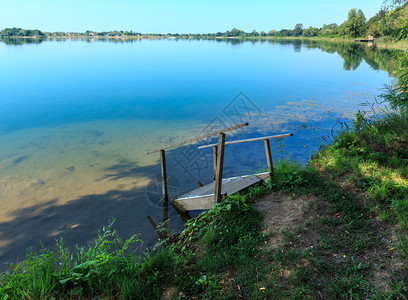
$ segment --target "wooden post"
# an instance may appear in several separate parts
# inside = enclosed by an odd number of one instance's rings
[[[173,206],[175,209],[178,215],[183,222],[184,224],[191,219],[191,217],[187,211],[184,212],[179,209],[176,205],[173,205]]]
[[[224,156],[225,142],[225,134],[220,132],[219,136],[219,140],[217,158],[217,163],[215,181],[215,188],[214,201],[217,202],[221,202],[222,200],[221,194],[222,186],[223,165]]]
[[[163,225],[166,230],[168,226],[168,207],[169,203],[168,198],[167,177],[166,165],[165,150],[160,150],[161,165],[162,181],[162,193],[163,199],[162,197],[163,203]],[[168,232],[164,232],[164,237],[166,237]]]
[[[268,169],[270,173],[270,176],[274,175],[273,174],[273,164],[271,152],[270,146],[270,142],[269,139],[264,139],[264,143],[266,156],[267,161]]]
[[[163,234],[159,231],[157,226],[151,217],[152,216],[147,216],[147,218],[151,224],[157,234],[158,234],[159,238],[163,240],[164,238]]]
[[[213,146],[213,157],[214,163],[213,161],[214,169],[214,181],[216,178],[217,162],[217,148],[218,148],[217,146]]]

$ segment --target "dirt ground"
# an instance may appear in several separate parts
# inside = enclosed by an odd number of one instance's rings
[[[281,247],[284,243],[284,239],[282,230],[291,230],[297,225],[304,224],[306,220],[306,216],[305,213],[310,205],[315,199],[313,198],[308,198],[304,196],[299,196],[291,197],[290,195],[278,192],[276,192],[265,196],[257,200],[254,205],[261,213],[263,217],[263,223],[265,227],[264,233],[268,235],[268,247],[273,248]]]

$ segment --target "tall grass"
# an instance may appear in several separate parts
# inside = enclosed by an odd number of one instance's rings
[[[149,256],[145,259],[136,253],[136,250],[129,251],[130,247],[137,241],[136,235],[124,241],[118,237],[117,232],[112,229],[113,221],[108,227],[103,227],[93,245],[87,248],[78,246],[72,251],[65,247],[62,239],[57,240],[57,250],[53,251],[43,249],[41,254],[29,253],[26,259],[16,266],[13,273],[2,273],[0,279],[0,299],[64,299],[72,297],[79,298],[93,297],[97,295],[112,299],[121,294],[124,299],[147,298],[158,296],[159,292],[155,285],[158,280],[173,270],[175,258],[170,252],[163,250]]]

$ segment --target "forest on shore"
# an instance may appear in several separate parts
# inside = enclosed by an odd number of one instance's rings
[[[21,37],[44,38],[63,37],[67,38],[84,37],[101,37],[110,38],[114,37],[131,38],[153,37],[156,38],[183,38],[204,39],[227,38],[247,38],[304,37],[343,38],[371,37],[380,38],[391,41],[396,38],[390,35],[408,19],[408,3],[393,9],[383,7],[378,11],[376,15],[367,20],[366,16],[362,10],[353,8],[348,12],[346,20],[340,25],[335,23],[329,24],[325,24],[319,28],[310,26],[306,27],[300,23],[295,25],[294,29],[287,29],[263,31],[256,31],[246,32],[236,28],[224,32],[210,33],[143,33],[139,32],[118,30],[98,32],[89,30],[82,32],[44,32],[37,29],[33,30],[28,30],[20,28],[6,28],[0,31],[0,38],[17,38]]]

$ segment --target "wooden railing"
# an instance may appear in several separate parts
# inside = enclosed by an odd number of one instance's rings
[[[222,201],[222,185],[223,169],[225,146],[228,145],[249,142],[259,141],[263,140],[264,142],[265,151],[269,174],[267,173],[262,173],[262,180],[272,175],[273,175],[273,164],[270,146],[270,139],[274,139],[288,137],[293,135],[292,133],[254,138],[233,141],[225,142],[225,133],[234,130],[248,126],[248,123],[241,124],[210,133],[205,134],[189,139],[161,148],[145,152],[146,155],[158,152],[160,152],[162,183],[163,217],[163,226],[167,229],[168,211],[169,200],[168,197],[167,177],[166,162],[166,158],[165,151],[174,148],[201,140],[212,136],[219,135],[219,140],[217,144],[211,144],[200,146],[197,149],[213,148],[214,164],[214,187],[215,191],[211,202],[218,202]],[[168,234],[159,232],[156,225],[151,217],[148,216],[149,221],[160,237],[161,238],[165,238]]]
[[[162,183],[163,211],[163,221],[164,225],[168,219],[168,206],[169,202],[168,195],[167,179],[166,160],[165,151],[174,148],[187,144],[195,142],[218,134],[219,136],[219,145],[223,145],[219,147],[220,153],[218,153],[218,157],[223,157],[224,146],[225,142],[225,132],[227,132],[241,128],[249,125],[248,123],[245,123],[234,126],[210,133],[204,134],[194,138],[189,139],[161,148],[145,152],[144,154],[147,155],[158,152],[160,152],[161,167]],[[223,159],[219,161],[221,171],[222,169]],[[220,178],[216,178],[218,180],[222,180],[222,170],[219,174]],[[221,190],[219,187],[219,199],[221,199]],[[220,182],[219,186],[221,186],[221,181]],[[149,220],[151,223],[151,218]]]
[[[227,145],[234,144],[250,142],[259,141],[263,140],[264,142],[265,151],[267,162],[268,169],[271,176],[273,173],[273,162],[270,148],[270,144],[269,139],[275,139],[293,136],[293,133],[288,133],[286,134],[277,135],[271,136],[267,136],[255,138],[246,139],[227,142],[224,143],[223,148]],[[199,146],[198,149],[203,149],[213,147],[214,165],[214,179],[216,179],[217,175],[220,171],[218,164],[217,166],[219,154],[219,144],[209,144],[207,145]],[[224,151],[222,148],[222,155]],[[216,187],[217,185],[217,179],[216,181]]]

